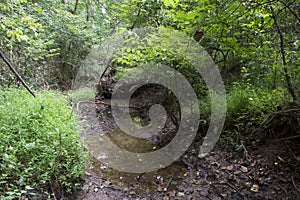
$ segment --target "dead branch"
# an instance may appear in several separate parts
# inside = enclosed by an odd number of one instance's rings
[[[275,115],[279,114],[283,114],[287,113],[292,112],[300,111],[300,108],[296,109],[291,109],[279,111],[271,113],[267,115],[262,123],[261,122],[260,128],[264,125],[266,125],[270,123],[273,119]]]
[[[300,135],[294,135],[296,136],[288,137],[274,140],[276,141],[280,141],[285,140],[294,139],[300,137]]]
[[[252,160],[251,157],[248,152],[246,148],[243,143],[241,144],[244,150],[244,153],[247,160],[248,161],[250,162]]]
[[[23,79],[19,74],[17,71],[12,65],[6,58],[2,52],[1,50],[0,52],[0,56],[7,65],[9,66],[10,70],[14,73],[17,78],[27,90],[34,98],[35,96],[34,92],[29,88],[29,87]]]

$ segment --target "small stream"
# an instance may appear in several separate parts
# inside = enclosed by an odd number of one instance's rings
[[[117,128],[108,132],[104,132],[100,124],[100,121],[95,111],[95,106],[92,104],[81,104],[79,110],[80,118],[84,128],[82,135],[82,138],[90,154],[90,162],[87,171],[96,176],[104,180],[108,180],[112,184],[122,188],[134,187],[136,195],[144,192],[151,193],[155,191],[164,191],[174,189],[179,181],[184,178],[184,175],[186,170],[183,165],[175,162],[167,167],[165,168],[150,172],[144,173],[131,173],[118,171],[110,167],[105,161],[110,159],[109,155],[103,153],[103,149],[108,150],[111,148],[111,143],[105,141],[105,138],[109,138],[109,140],[120,148],[131,152],[140,153],[150,152],[156,150],[158,147],[150,141],[145,139],[131,136],[125,133],[121,130]],[[116,153],[114,159],[119,159],[117,158],[123,154]],[[126,163],[128,167],[132,163]],[[105,123],[105,120],[101,121],[101,123]]]

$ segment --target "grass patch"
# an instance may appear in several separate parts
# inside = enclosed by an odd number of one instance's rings
[[[74,103],[78,103],[80,101],[94,101],[95,99],[95,97],[96,89],[89,88],[87,87],[82,87],[84,88],[75,89],[77,90],[72,90],[68,93],[70,101]]]

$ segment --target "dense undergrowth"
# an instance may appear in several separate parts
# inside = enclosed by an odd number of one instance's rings
[[[227,96],[227,114],[225,127],[224,132],[224,139],[220,141],[225,143],[225,144],[234,146],[238,150],[242,150],[243,140],[247,143],[251,142],[254,144],[260,142],[261,137],[256,137],[256,133],[268,114],[275,112],[281,107],[288,102],[289,99],[284,99],[287,95],[287,91],[283,89],[271,90],[266,89],[262,88],[258,88],[249,84],[239,85],[241,84],[235,84]]]
[[[284,89],[271,90],[255,86],[249,83],[234,83],[232,87],[228,89],[226,98],[227,102],[227,106],[226,121],[223,132],[219,141],[220,144],[229,147],[231,147],[238,151],[242,149],[242,144],[251,142],[253,144],[260,142],[261,137],[256,137],[256,134],[263,122],[270,113],[276,112],[280,108],[284,107],[291,99],[286,98],[288,92]],[[200,110],[200,116],[205,123],[201,125],[207,128],[207,121],[209,121],[211,110],[210,98],[208,96],[199,100]]]
[[[60,199],[64,194],[69,193],[79,184],[83,177],[86,157],[83,146],[80,142],[80,137],[78,133],[78,126],[76,117],[70,108],[66,100],[60,93],[56,92],[46,91],[38,93],[35,99],[27,91],[16,89],[7,89],[1,88],[0,93],[0,189],[0,199],[22,199],[27,197],[34,196],[39,199],[44,199],[55,196]]]

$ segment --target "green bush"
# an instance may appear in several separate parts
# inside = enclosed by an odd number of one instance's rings
[[[283,104],[283,101],[285,96],[284,91],[279,89],[273,90],[263,90],[265,89],[255,87],[250,84],[241,84],[235,83],[232,89],[227,96],[227,110],[228,118],[237,118],[242,116],[240,115],[247,115],[247,117],[255,116],[259,119],[265,115],[276,110],[276,107]]]
[[[241,84],[235,83],[232,87],[227,93],[227,111],[224,132],[221,136],[220,143],[226,145],[232,146],[239,150],[240,150],[242,141],[252,140],[256,137],[255,135],[259,127],[267,115],[277,110],[277,107],[281,107],[290,99],[286,99],[287,91],[283,89],[279,89],[273,90],[254,87],[253,85],[249,84]],[[209,118],[211,114],[211,104],[209,96],[201,98],[199,102],[200,108],[200,115],[202,119],[202,124],[201,125],[207,129]]]
[[[240,148],[241,141],[254,136],[258,128],[268,114],[276,111],[277,107],[284,104],[284,99],[287,95],[285,90],[278,89],[274,90],[259,88],[255,87],[250,84],[241,84],[235,83],[231,90],[227,95],[227,113],[225,131],[224,137],[227,144],[237,146],[235,147]]]
[[[1,176],[0,183],[0,195],[1,199],[13,199],[31,195],[43,195],[37,198],[42,198],[51,194],[61,195],[60,191],[70,192],[79,184],[83,177],[86,157],[83,146],[80,142],[80,137],[78,133],[78,127],[77,120],[66,100],[61,94],[48,91],[38,93],[35,99],[27,92],[23,90],[13,89],[0,89],[0,172]]]

